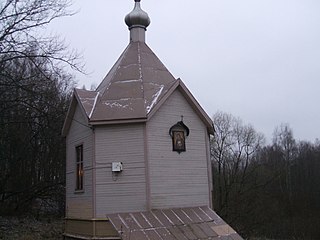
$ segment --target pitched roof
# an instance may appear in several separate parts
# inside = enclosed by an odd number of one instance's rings
[[[74,93],[75,98],[80,104],[83,111],[87,117],[90,124],[103,124],[133,121],[147,121],[153,114],[171,94],[178,87],[185,97],[208,127],[210,133],[213,133],[211,120],[180,79],[175,79],[173,76],[145,42],[131,42],[95,91],[89,91],[81,89],[76,89]]]
[[[74,91],[75,97],[77,97],[79,102],[81,102],[81,104],[88,118],[90,119],[99,95],[99,93],[95,91],[89,91],[82,89],[75,89]]]
[[[67,116],[63,129],[63,135],[66,135],[70,126],[73,117],[74,109],[77,102],[81,107],[82,111],[91,125],[136,122],[147,121],[173,92],[174,90],[179,89],[193,108],[196,111],[207,127],[209,132],[213,134],[213,125],[212,121],[182,82],[180,79],[176,80],[145,42],[145,35],[146,27],[150,24],[150,20],[147,14],[140,7],[140,1],[135,0],[135,6],[132,12],[127,15],[126,22],[129,28],[131,41],[120,57],[98,87],[96,91],[91,91],[76,89]]]
[[[66,135],[71,123],[72,116],[74,112],[74,108],[78,102],[89,123],[93,125],[102,124],[108,124],[126,122],[132,122],[147,121],[158,110],[168,97],[178,88],[208,128],[209,133],[213,133],[213,122],[180,79],[175,79],[173,76],[145,42],[131,42],[95,91],[90,91],[82,89],[75,89],[73,99],[65,123],[63,130],[63,135]]]
[[[96,90],[97,94],[96,102],[93,107],[92,115],[88,116],[91,122],[115,120],[132,119],[147,118],[148,114],[156,104],[166,93],[173,85],[177,81],[147,45],[145,42],[131,42]]]
[[[122,240],[160,240],[203,239],[217,239],[242,240],[242,238],[214,212],[214,211],[207,207],[192,207],[190,208],[168,209],[155,210],[143,212],[111,214],[107,216],[119,234]]]

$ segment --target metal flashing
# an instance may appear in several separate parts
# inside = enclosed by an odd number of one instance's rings
[[[206,206],[201,206],[199,207],[195,207],[172,209],[161,209],[143,212],[111,214],[107,216],[119,235],[124,240],[171,240],[194,239],[218,239],[243,240],[240,235],[221,219],[213,210]]]

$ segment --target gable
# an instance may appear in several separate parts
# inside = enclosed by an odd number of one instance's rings
[[[211,119],[197,101],[192,94],[184,84],[181,79],[178,79],[177,81],[167,93],[158,103],[156,107],[152,110],[148,116],[148,120],[151,118],[176,90],[177,90],[182,94],[189,105],[196,113],[201,120],[205,125],[207,127],[208,133],[212,134],[214,133],[214,129],[213,122]]]
[[[74,89],[73,97],[72,97],[67,114],[65,120],[62,130],[62,136],[66,137],[73,122],[77,122],[81,121],[83,125],[89,125],[88,116],[89,113],[90,115],[90,109],[92,109],[91,105],[94,105],[90,103],[95,101],[93,100],[92,102],[92,96],[89,96],[84,94],[80,95],[83,97],[78,96],[79,89]],[[80,114],[77,118],[75,115],[76,108],[80,111]],[[88,92],[90,91],[83,90],[81,91]],[[81,101],[82,98],[83,104]],[[78,118],[80,117],[81,119]]]
[[[148,147],[148,159],[151,195],[150,195],[152,209],[185,207],[195,206],[210,205],[209,175],[208,170],[208,132],[206,126],[196,112],[190,105],[179,89],[178,87],[167,99],[148,121],[146,125],[146,136]],[[173,150],[173,139],[169,132],[171,127],[183,119],[185,125],[189,128],[190,132],[185,141],[186,150],[180,153]],[[189,180],[192,175],[192,181]]]

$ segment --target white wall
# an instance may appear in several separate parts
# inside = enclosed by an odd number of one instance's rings
[[[96,194],[97,217],[105,217],[106,214],[121,212],[142,211],[146,210],[146,190],[144,140],[144,132],[145,124],[131,124],[129,125],[124,124],[120,125],[114,125],[98,127],[95,129],[96,143]],[[112,173],[111,168],[112,162],[123,162],[123,171],[117,175]]]
[[[92,184],[93,177],[92,173],[93,151],[93,137],[92,130],[88,127],[84,126],[86,123],[85,119],[82,114],[78,105],[73,118],[77,120],[72,122],[68,134],[66,138],[67,150],[66,177],[66,217],[73,218],[93,218],[93,193]],[[75,192],[76,184],[76,152],[75,147],[82,144],[83,146],[84,176],[84,187],[83,192]]]
[[[176,90],[167,100],[155,114],[147,124],[148,150],[148,154],[150,174],[151,206],[153,208],[189,207],[193,206],[210,205],[210,201],[208,173],[208,149],[207,140],[208,136],[206,127],[195,112],[190,106],[179,90]],[[190,134],[186,141],[186,152],[178,153],[172,151],[172,141],[169,132],[169,128],[181,120],[181,115],[183,115],[183,120],[190,130]]]
[[[73,218],[103,218],[109,213],[144,211],[154,208],[174,208],[210,205],[210,197],[208,163],[208,136],[206,127],[195,112],[190,106],[179,90],[176,90],[167,100],[147,123],[96,126],[93,130],[83,125],[85,120],[78,106],[73,117],[78,120],[72,122],[67,139],[67,212],[66,217]],[[172,151],[172,142],[169,132],[169,128],[181,120],[182,114],[184,122],[190,129],[190,134],[186,141],[186,147],[187,151],[180,154]],[[84,193],[75,193],[75,173],[76,165],[75,147],[82,144],[84,148]],[[123,172],[114,175],[111,170],[112,162],[123,162]],[[96,208],[92,207],[95,200]]]

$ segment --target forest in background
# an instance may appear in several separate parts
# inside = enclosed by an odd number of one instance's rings
[[[218,112],[213,117],[215,125],[215,135],[211,141],[212,164],[214,185],[213,200],[214,208],[220,215],[224,219],[244,236],[267,237],[273,239],[320,239],[320,183],[320,143],[317,139],[314,143],[304,141],[295,140],[292,129],[286,123],[275,128],[271,145],[266,145],[264,136],[256,131],[253,126],[244,124],[240,119],[226,113]]]
[[[69,0],[6,0],[0,2],[0,173],[0,214],[13,214],[28,213],[34,209],[49,209],[63,213],[65,174],[65,145],[60,133],[69,103],[72,89],[75,85],[70,70],[83,71],[77,53],[68,49],[61,39],[55,36],[47,36],[42,33],[49,23],[58,18],[74,15],[67,9],[71,6]]]
[[[0,173],[0,215],[37,215],[50,212],[62,216],[64,212],[65,174],[65,143],[60,134],[75,83],[67,68],[83,71],[79,63],[77,54],[71,51],[56,37],[40,35],[38,30],[44,27],[56,18],[73,15],[67,10],[70,4],[67,0],[8,0],[0,2]],[[213,197],[214,209],[232,226],[244,236],[263,236],[275,239],[320,239],[320,177],[320,143],[294,140],[293,131],[287,124],[276,127],[271,144],[265,144],[265,137],[256,131],[253,126],[244,124],[241,120],[227,113],[217,112],[213,117],[215,128],[215,134],[211,140],[212,165],[214,186]]]

